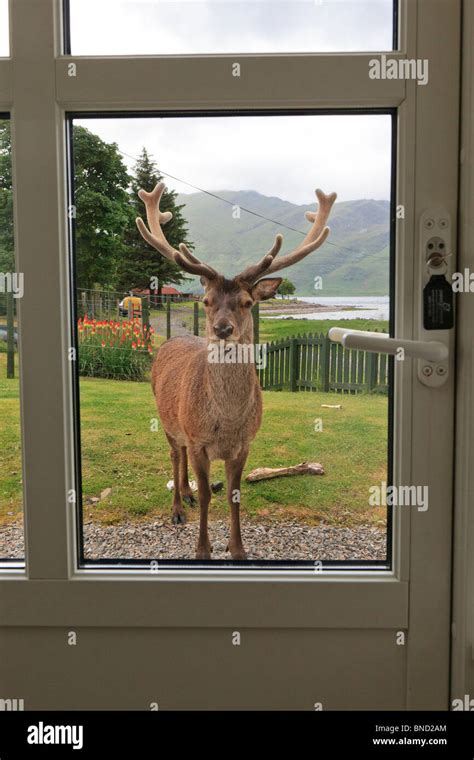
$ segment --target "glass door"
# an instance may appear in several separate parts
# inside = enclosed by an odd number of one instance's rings
[[[450,586],[454,328],[428,320],[424,289],[440,271],[454,272],[458,153],[459,3],[452,0],[313,4],[258,3],[191,3],[203,27],[199,50],[184,29],[173,36],[175,3],[114,3],[117,48],[100,21],[110,4],[27,0],[10,6],[12,68],[0,61],[0,111],[11,111],[15,241],[20,270],[35,283],[22,303],[22,408],[25,473],[25,568],[4,569],[0,590],[10,662],[1,675],[7,691],[25,693],[28,708],[159,709],[447,709],[449,702]],[[206,355],[206,396],[188,394],[199,386],[185,358],[222,340],[229,327],[246,335],[261,363],[228,380],[243,409],[246,387],[263,400],[263,414],[255,407],[256,430],[234,421],[231,434],[219,437],[219,424],[229,417],[229,387],[210,382]],[[168,189],[161,224],[170,240],[168,249],[155,215],[158,190],[149,203],[151,232],[139,237],[134,217],[147,218],[142,194],[163,178]],[[70,650],[49,646],[61,627],[81,635],[81,654],[71,663]],[[192,444],[217,408],[215,436],[206,444],[211,471]],[[304,245],[312,250],[275,278],[273,264]],[[269,252],[259,271],[271,285],[233,279]],[[173,346],[183,348],[165,385],[148,383],[172,360]],[[224,20],[226,29],[250,28],[245,50],[236,47],[242,35],[218,35]],[[28,685],[17,676],[28,653],[43,651],[30,660]],[[291,51],[278,22],[291,17]],[[319,223],[313,191],[320,186],[339,200],[319,195]],[[188,412],[177,427],[173,413],[186,399]],[[310,22],[328,34],[307,41]],[[440,38],[453,65],[444,67],[437,43]],[[57,680],[54,695],[41,687],[53,672]],[[244,457],[243,480],[235,480],[234,463]],[[183,448],[189,449],[189,478],[184,477]],[[275,25],[268,27],[268,5],[274,5]],[[43,312],[45,287],[55,295]],[[41,97],[30,84],[33,76],[41,83]],[[92,28],[83,12],[98,14]],[[232,689],[222,687],[231,672]]]

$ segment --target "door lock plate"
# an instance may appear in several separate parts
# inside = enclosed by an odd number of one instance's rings
[[[431,208],[424,211],[420,220],[420,228],[419,255],[420,267],[418,291],[420,295],[418,312],[419,316],[419,329],[417,337],[420,340],[436,340],[449,347],[450,341],[450,331],[446,329],[438,330],[425,330],[424,297],[424,290],[433,275],[444,275],[449,283],[451,282],[452,260],[452,230],[450,216],[444,208]],[[417,375],[420,382],[429,387],[439,387],[445,384],[449,376],[450,370],[450,358],[449,354],[446,360],[433,362],[422,359],[417,359]]]

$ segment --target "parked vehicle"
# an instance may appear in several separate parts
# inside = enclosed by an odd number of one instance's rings
[[[132,316],[136,316],[141,317],[142,311],[142,302],[141,298],[134,296],[126,296],[119,304],[119,315],[125,317]],[[129,311],[133,312],[129,316]]]

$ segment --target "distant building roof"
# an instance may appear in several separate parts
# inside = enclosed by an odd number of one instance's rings
[[[163,286],[161,291],[163,295],[181,295],[180,291],[179,291],[175,288],[174,287],[165,285],[166,286]]]
[[[183,292],[178,290],[172,286],[164,285],[161,290],[161,295],[178,296],[190,296],[194,294],[191,292]],[[157,293],[157,290],[150,291],[150,288],[133,288],[131,292],[132,292],[136,295],[149,295],[152,293]]]

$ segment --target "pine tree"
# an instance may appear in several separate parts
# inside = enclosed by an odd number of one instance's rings
[[[133,288],[149,288],[153,277],[158,284],[158,295],[161,295],[161,290],[164,284],[173,283],[177,284],[185,280],[185,276],[178,266],[168,260],[144,241],[135,225],[127,231],[125,241],[126,251],[118,271],[118,286],[120,290],[129,291]],[[131,185],[131,203],[135,215],[146,219],[144,205],[137,195],[140,188],[150,192],[163,178],[155,163],[144,147],[135,165]],[[173,191],[165,189],[160,204],[161,211],[172,211],[173,217],[164,228],[166,238],[172,246],[177,247],[181,241],[192,247],[187,239],[188,230],[186,221],[181,212],[185,205],[176,205],[177,194]]]

